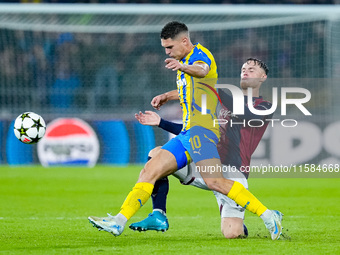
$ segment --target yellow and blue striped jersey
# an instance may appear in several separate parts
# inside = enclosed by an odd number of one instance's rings
[[[183,127],[182,131],[186,131],[195,126],[201,126],[214,132],[219,138],[219,126],[214,124],[214,119],[216,119],[216,108],[218,100],[217,93],[215,89],[215,85],[217,82],[218,75],[217,70],[217,66],[213,56],[209,50],[198,43],[197,43],[190,53],[180,61],[180,63],[190,65],[199,62],[203,62],[207,64],[210,69],[208,74],[203,78],[195,78],[179,70],[177,72],[177,87],[179,95],[180,104],[183,112]],[[206,104],[202,105],[202,97],[206,97]],[[203,106],[205,110],[206,114],[202,114],[202,106]]]

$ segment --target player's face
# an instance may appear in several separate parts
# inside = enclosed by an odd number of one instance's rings
[[[260,86],[261,84],[267,77],[264,70],[258,65],[253,61],[249,61],[245,63],[244,63],[241,69],[241,78],[240,85],[242,89],[252,88],[256,88]]]
[[[187,41],[186,37],[179,36],[173,39],[170,38],[166,39],[161,39],[161,44],[165,49],[165,53],[170,56],[169,57],[179,60],[183,59],[186,55],[186,45]]]

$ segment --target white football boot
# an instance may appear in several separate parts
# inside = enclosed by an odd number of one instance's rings
[[[114,235],[114,236],[118,236],[123,232],[124,228],[124,226],[118,224],[116,220],[115,221],[115,216],[108,214],[108,217],[97,217],[93,216],[87,217],[91,224],[92,223],[94,227],[98,228],[98,230],[103,230],[108,232]]]

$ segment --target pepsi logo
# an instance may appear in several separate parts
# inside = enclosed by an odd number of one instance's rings
[[[99,142],[96,134],[90,125],[78,118],[61,118],[55,120],[47,125],[45,137],[38,143],[38,156],[40,161],[43,166],[62,165],[84,165],[92,167],[96,164],[99,156]]]

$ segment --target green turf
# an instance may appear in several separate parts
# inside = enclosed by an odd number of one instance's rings
[[[120,237],[115,237],[105,232],[99,232],[88,223],[87,219],[89,215],[103,216],[107,213],[117,213],[121,204],[137,179],[140,166],[120,167],[99,166],[92,169],[78,168],[7,167],[3,166],[0,171],[0,254],[205,254],[339,254],[340,190],[340,179],[279,179],[257,178],[249,180],[249,188],[263,203],[284,213],[285,238],[277,241],[270,240],[262,220],[248,212],[245,221],[250,233],[247,239],[225,240],[220,231],[220,219],[217,204],[212,192],[205,191],[181,185],[172,176],[168,205],[168,215],[171,228],[166,232],[134,232],[127,228]],[[151,211],[151,200],[129,222],[141,219]]]

